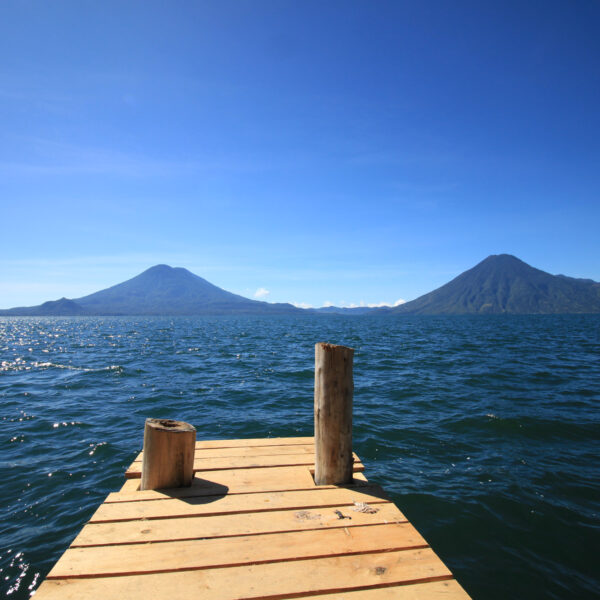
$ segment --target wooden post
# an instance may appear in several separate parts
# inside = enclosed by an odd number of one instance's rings
[[[353,376],[353,348],[318,342],[315,347],[315,382],[314,401],[315,423],[315,484],[321,485],[351,484],[353,477],[352,434]]]
[[[151,490],[165,488],[188,487],[192,484],[196,433],[195,428],[186,422],[167,419],[152,419],[148,418],[145,423],[141,481],[140,490]]]

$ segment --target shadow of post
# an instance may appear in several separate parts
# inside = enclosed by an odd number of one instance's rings
[[[218,501],[228,494],[229,487],[220,483],[200,478],[195,475],[193,479],[191,487],[179,488],[173,488],[156,490],[167,497],[181,500],[193,505],[206,504]]]

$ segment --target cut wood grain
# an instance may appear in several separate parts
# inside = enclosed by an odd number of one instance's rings
[[[301,560],[222,568],[151,574],[105,577],[46,580],[37,591],[36,600],[112,600],[126,598],[130,600],[153,598],[167,598],[171,600],[188,600],[192,596],[197,599],[227,600],[283,598],[294,595],[326,593],[373,587],[382,587],[397,584],[406,584],[451,578],[450,572],[430,548]]]
[[[402,585],[380,588],[375,588],[341,592],[316,596],[295,596],[296,600],[310,599],[315,600],[468,600],[467,594],[456,580],[444,580],[425,583],[418,583],[411,585]]]
[[[199,471],[210,471],[232,469],[256,468],[290,466],[314,466],[314,456],[309,454],[303,454],[279,455],[275,454],[250,457],[243,456],[206,459],[198,458],[194,459],[193,468],[194,472]],[[133,478],[139,478],[141,475],[141,462],[134,462],[125,473],[126,477]],[[360,461],[356,455],[354,455],[354,470],[359,471],[364,470],[364,466]]]
[[[198,497],[182,499],[170,499],[102,504],[90,519],[90,523],[131,520],[136,519],[177,518],[194,516],[290,509],[301,509],[339,505],[352,505],[356,502],[377,503],[388,501],[382,489],[378,486],[371,485],[358,488],[335,488],[277,492]]]
[[[268,438],[244,439],[222,440],[204,440],[196,441],[195,446],[195,451],[218,449],[243,448],[257,448],[291,446],[314,445],[314,437],[300,437],[296,438]],[[142,461],[143,451],[140,451],[133,461]]]
[[[308,468],[304,465],[281,467],[277,469],[277,477],[274,477],[273,468],[238,469],[228,469],[215,472],[209,471],[200,471],[196,472],[190,488],[181,488],[174,490],[138,491],[139,480],[127,480],[128,485],[123,487],[120,492],[111,493],[104,502],[115,502],[176,497],[186,497],[198,495],[216,495],[224,491],[229,494],[252,491],[271,491],[295,489],[309,489],[314,488],[314,481]]]
[[[139,479],[130,479],[133,485],[120,491],[109,494],[104,503],[165,499],[172,498],[190,498],[196,496],[202,496],[279,491],[310,490],[315,488],[314,480],[310,471],[306,466],[278,468],[275,478],[272,469],[268,468],[233,470],[224,470],[216,472],[196,472],[191,487],[161,490],[150,490],[142,491],[138,490]],[[354,486],[363,487],[370,484],[361,473],[355,473],[353,483],[349,487]],[[337,486],[320,486],[319,489],[333,488]],[[250,475],[257,472],[256,478]]]
[[[223,448],[240,447],[271,446],[294,445],[314,444],[314,437],[310,437],[273,438],[254,438],[244,439],[222,440],[202,440],[196,442],[196,448],[200,449],[207,448]]]
[[[200,538],[214,538],[305,530],[334,528],[393,523],[404,523],[408,520],[392,502],[373,504],[378,512],[366,513],[357,512],[348,504],[298,510],[277,510],[265,512],[224,514],[225,515],[192,517],[181,519],[166,519],[136,520],[102,523],[90,523],[85,525],[70,547],[76,547],[173,541]]]
[[[266,446],[242,447],[203,449],[196,448],[195,455],[196,459],[204,459],[223,458],[240,456],[249,457],[247,456],[290,455],[314,455],[314,444],[305,444],[303,445],[284,445],[278,446],[274,445]],[[142,462],[144,453],[140,453],[133,462]]]
[[[410,523],[403,523],[278,533],[230,538],[193,540],[137,545],[120,546],[107,552],[105,547],[81,548],[68,549],[48,575],[48,579],[57,578],[123,575],[227,567],[260,563],[396,550],[427,547],[426,542]]]
[[[228,493],[245,493],[253,491],[275,491],[289,489],[311,489],[315,486],[313,475],[309,467],[301,466],[280,467],[275,474],[271,468],[264,468],[233,470],[222,470],[218,472],[209,472],[197,471],[192,482],[190,495],[195,495],[195,486],[202,488],[213,483],[217,486],[224,486],[228,488]],[[178,496],[185,497],[189,489],[185,488],[178,489],[175,493],[172,489],[165,493],[159,490],[140,493],[139,488],[139,479],[126,479],[119,492],[110,493],[106,501],[120,501],[120,494],[140,494],[140,499],[160,498]],[[364,473],[356,471],[353,475],[353,484],[361,485],[368,481]],[[152,494],[145,498],[145,493]],[[128,497],[128,501],[134,499]]]

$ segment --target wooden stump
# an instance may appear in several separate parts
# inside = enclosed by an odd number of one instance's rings
[[[151,490],[163,488],[190,487],[192,482],[196,434],[195,428],[188,423],[167,419],[149,419],[145,422],[141,485],[139,490]]]
[[[314,401],[315,423],[315,484],[321,485],[351,484],[353,477],[352,432],[353,377],[353,348],[318,342],[315,347],[315,382]]]

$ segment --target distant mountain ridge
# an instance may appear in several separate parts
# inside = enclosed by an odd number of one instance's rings
[[[457,314],[550,314],[573,313],[600,313],[600,283],[587,279],[578,279],[561,275],[553,275],[532,267],[516,257],[508,254],[492,255],[443,286],[414,300],[388,310],[392,314],[432,315]]]
[[[248,299],[224,290],[183,268],[175,268],[165,265],[156,265],[133,278],[111,287],[74,300],[64,298],[33,307],[22,307],[0,311],[0,315],[39,316],[87,316],[150,315],[286,314],[301,313],[302,311],[290,304],[274,304]]]
[[[344,314],[441,315],[464,314],[531,314],[600,313],[600,284],[590,279],[579,279],[561,275],[553,275],[532,267],[514,256],[506,254],[492,255],[439,288],[414,300],[392,308],[347,308],[331,307],[304,310],[285,303],[275,304],[249,299],[224,290],[183,268],[175,268],[165,265],[157,265],[120,284],[74,300],[63,298],[32,307],[21,307],[0,311],[0,316],[96,316],[129,315],[213,315],[236,314]]]

